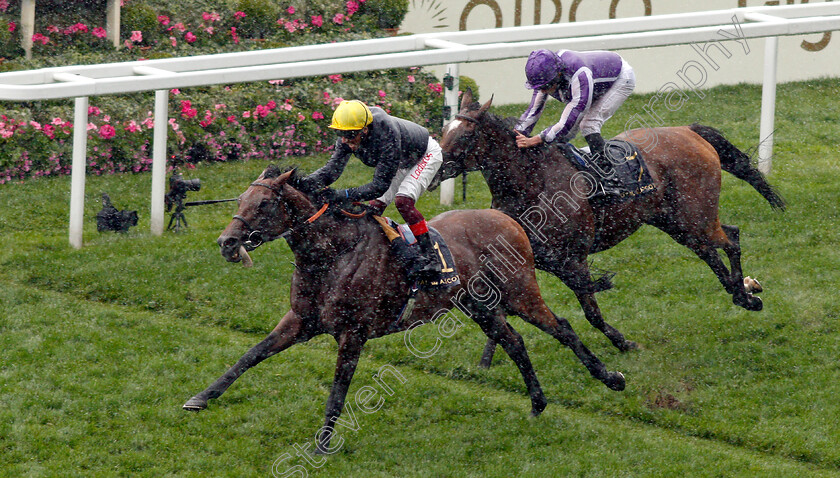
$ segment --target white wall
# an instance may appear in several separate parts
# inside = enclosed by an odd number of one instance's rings
[[[772,2],[745,0],[709,0],[701,1],[659,0],[410,0],[410,9],[400,29],[401,33],[419,33],[468,30],[552,23],[558,16],[560,23],[579,21],[716,10],[746,6],[761,6]],[[732,41],[720,43],[730,55],[713,47],[708,50],[711,60],[717,64],[717,70],[690,45],[684,45],[619,51],[635,69],[637,78],[636,93],[654,92],[670,81],[683,86],[677,74],[690,61],[700,61],[707,72],[704,87],[742,82],[762,83],[764,39],[749,39],[745,46]],[[826,76],[840,76],[840,32],[800,36],[780,37],[778,81],[783,82]],[[524,59],[464,64],[460,66],[460,74],[476,79],[483,97],[495,94],[495,104],[527,103],[531,93],[524,88]],[[440,76],[444,73],[444,66],[431,68]],[[537,7],[540,17],[535,21]],[[788,0],[781,0],[783,4],[792,3]],[[611,12],[613,2],[616,8]]]

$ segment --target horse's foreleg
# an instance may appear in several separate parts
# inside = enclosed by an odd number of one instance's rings
[[[522,338],[505,319],[504,315],[500,312],[482,310],[475,313],[474,319],[490,339],[500,344],[506,352],[518,367],[526,385],[532,404],[531,416],[537,416],[545,409],[547,402],[527,352]]]
[[[222,395],[236,379],[240,377],[245,371],[271,356],[297,343],[305,341],[312,337],[305,333],[301,318],[290,310],[281,320],[275,328],[267,337],[244,354],[235,365],[206,389],[189,400],[183,405],[184,410],[199,411],[205,409],[210,399],[214,399]]]
[[[592,277],[585,257],[575,259],[571,259],[562,264],[554,262],[547,270],[561,279],[565,285],[571,289],[579,302],[588,322],[606,336],[616,348],[623,352],[638,348],[636,343],[625,339],[624,335],[604,320],[594,295]]]
[[[338,342],[338,356],[333,385],[326,406],[324,427],[320,430],[315,451],[319,454],[330,454],[336,452],[330,448],[331,437],[334,433],[335,422],[338,420],[344,405],[347,393],[359,360],[362,349],[367,338],[360,330],[345,330],[340,336]],[[351,423],[351,428],[356,424]],[[355,419],[351,413],[351,418]]]
[[[568,321],[564,318],[558,317],[552,313],[557,323],[556,329],[551,330],[546,330],[563,344],[570,348],[584,365],[593,377],[603,382],[608,388],[618,391],[624,390],[625,386],[625,380],[624,375],[620,372],[611,372],[607,371],[605,366],[580,340]]]
[[[575,295],[579,302],[589,323],[604,334],[616,348],[623,352],[639,348],[635,342],[625,339],[622,333],[606,322],[603,317],[593,293],[589,292],[575,292]]]
[[[512,303],[515,312],[523,319],[547,333],[571,349],[594,378],[598,379],[611,389],[619,391],[625,389],[625,377],[619,372],[609,372],[601,361],[582,343],[570,324],[566,319],[556,316],[542,300],[519,300]],[[523,295],[519,297],[524,299],[528,295]]]

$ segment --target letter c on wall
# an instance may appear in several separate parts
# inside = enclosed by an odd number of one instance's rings
[[[579,6],[583,0],[574,0],[570,8],[569,19],[570,22],[576,22],[576,14]],[[609,19],[615,19],[617,7],[621,0],[612,0],[610,5],[609,14]],[[651,0],[642,0],[644,5],[645,11],[644,16],[651,16],[652,12],[652,7]]]
[[[501,8],[495,0],[471,0],[464,8],[460,17],[459,28],[460,31],[467,31],[466,22],[469,15],[474,8],[480,5],[487,5],[493,10],[495,18],[495,28],[501,28],[503,18]]]

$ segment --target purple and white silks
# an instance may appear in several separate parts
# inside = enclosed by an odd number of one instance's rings
[[[618,54],[606,51],[576,52],[569,50],[561,50],[556,53],[560,60],[562,76],[565,80],[557,90],[550,95],[556,99],[567,104],[558,122],[540,133],[544,142],[549,143],[557,139],[564,141],[571,140],[576,133],[576,128],[584,113],[620,80],[629,75],[633,81],[630,90],[635,83],[631,68]],[[529,136],[543,111],[548,95],[534,89],[530,105],[520,118],[515,129]]]

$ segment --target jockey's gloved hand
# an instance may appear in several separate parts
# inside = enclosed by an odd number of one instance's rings
[[[350,204],[352,201],[348,198],[346,189],[336,190],[328,187],[319,191],[318,195],[321,201],[325,203],[334,204],[332,205]]]
[[[306,177],[300,178],[302,177],[293,176],[290,182],[291,186],[308,195],[314,195],[317,191],[317,187],[314,182]]]

